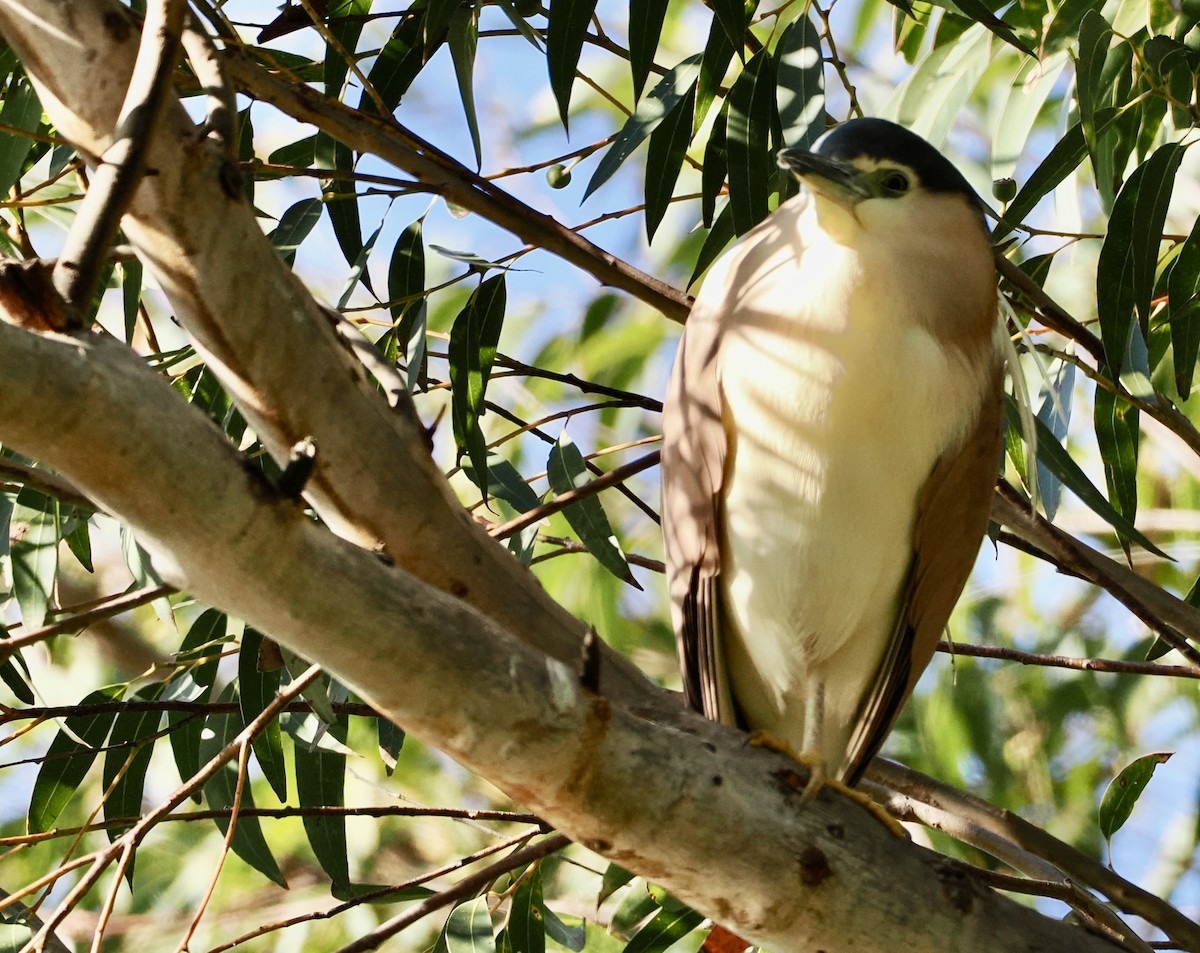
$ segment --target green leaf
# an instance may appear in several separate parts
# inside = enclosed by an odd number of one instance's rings
[[[234,852],[243,860],[277,885],[286,888],[287,882],[280,870],[264,837],[257,817],[239,813],[230,843]],[[200,738],[199,755],[202,762],[208,762],[237,737],[245,727],[238,712],[211,713],[205,721],[205,729]],[[231,810],[235,802],[238,779],[236,756],[223,765],[203,786],[204,798],[212,809],[223,812]],[[250,810],[255,806],[248,778],[242,788],[240,811]],[[225,703],[237,703],[236,685],[230,683],[220,694],[219,701]],[[228,834],[231,819],[229,815],[219,814],[214,821],[223,834]]]
[[[756,3],[749,5],[742,0],[712,0],[711,6],[714,12],[714,16],[735,48],[741,48],[745,43],[750,14]]]
[[[645,193],[646,201],[645,220],[648,242],[652,240],[673,195],[678,176],[686,155],[692,127],[694,100],[694,86],[676,105],[650,136],[645,171]]]
[[[425,256],[422,236],[423,220],[419,219],[405,228],[396,242],[389,264],[387,293],[393,325],[393,336],[398,352],[407,360],[407,375],[410,394],[424,377],[425,365],[426,299],[424,295],[425,285]]]
[[[563,510],[563,515],[582,543],[597,560],[617,578],[637,588],[642,589],[632,574],[598,497],[593,495],[571,504]],[[553,491],[558,495],[588,483],[590,476],[583,458],[578,449],[564,430],[551,450],[547,464],[548,480]]]
[[[599,162],[584,192],[584,200],[609,179],[633,152],[666,118],[683,98],[693,89],[699,67],[699,55],[694,55],[682,61],[669,71],[640,102]]]
[[[1200,344],[1200,219],[1198,219],[1180,250],[1172,267],[1168,282],[1169,318],[1176,386],[1181,397],[1186,401],[1190,395]]]
[[[124,710],[118,713],[108,740],[109,749],[105,754],[102,776],[103,788],[109,792],[103,804],[103,815],[106,821],[125,818],[137,818],[141,816],[145,781],[162,716],[162,711]],[[135,701],[157,701],[166,686],[162,682],[141,688],[132,696]],[[119,827],[109,827],[106,832],[110,842],[118,839],[133,823],[127,823]],[[132,890],[135,866],[132,862],[126,869],[125,876]]]
[[[819,31],[808,14],[802,14],[784,29],[776,48],[776,101],[782,131],[781,146],[793,148],[810,148],[825,131],[826,118],[822,54]]]
[[[1147,337],[1158,253],[1175,175],[1186,148],[1174,142],[1160,148],[1131,174],[1117,196],[1099,257],[1096,282],[1097,310],[1107,361],[1118,375],[1124,370],[1131,325],[1136,313],[1143,340]]]
[[[333,0],[326,14],[326,24],[330,33],[344,51],[353,57],[361,33],[365,16],[370,12],[371,0]],[[344,55],[331,44],[327,44],[323,61],[323,76],[326,95],[337,100],[341,100],[343,83],[348,72],[348,64]]]
[[[346,759],[343,754],[320,749],[309,749],[303,744],[294,745],[296,786],[299,803],[302,807],[342,807],[345,803],[344,795]],[[349,883],[346,828],[345,816],[305,815],[302,819],[307,836],[319,863],[335,884]],[[346,716],[342,716],[329,727],[329,733],[337,742],[345,743],[347,734]]]
[[[398,756],[402,749],[406,735],[405,731],[389,719],[378,715],[376,722],[378,745],[387,775],[390,777],[395,769]]]
[[[1163,558],[1171,558],[1139,531],[1134,525],[1115,509],[1078,466],[1044,422],[1035,418],[1038,460],[1042,463],[1069,489],[1094,512],[1111,525],[1119,535],[1136,542],[1145,549]],[[1019,412],[1013,399],[1009,396],[1006,401],[1006,411],[1009,428],[1019,429],[1021,425]]]
[[[1006,210],[1005,214],[993,231],[993,242],[999,242],[1031,211],[1041,198],[1050,192],[1084,161],[1087,155],[1087,149],[1081,125],[1077,123],[1070,127],[1059,142],[1054,146],[1027,180]],[[1098,111],[1096,115],[1097,132],[1102,131],[1121,114],[1116,108],[1107,107]]]
[[[38,129],[42,114],[42,108],[35,91],[24,76],[17,75],[8,85],[0,111],[0,125],[32,133]],[[31,138],[15,133],[7,132],[0,136],[0,195],[6,196],[20,177],[27,157],[34,143]]]
[[[209,609],[197,618],[182,641],[177,657],[180,663],[193,663],[182,670],[168,685],[163,694],[163,699],[169,701],[198,702],[208,699],[215,679],[219,662],[220,647],[227,638],[227,617],[217,609]],[[200,739],[204,726],[203,719],[185,711],[168,712],[169,740],[181,781],[186,781],[199,771],[200,764]]]
[[[492,953],[496,948],[486,896],[481,896],[456,906],[447,919],[442,935],[448,953]]]
[[[122,686],[110,686],[90,693],[78,703],[79,713],[68,716],[49,746],[33,786],[28,809],[28,832],[41,833],[49,830],[80,786],[105,742],[116,716],[116,711],[88,714],[88,707],[109,703],[122,697]]]
[[[428,0],[424,26],[424,35],[425,55],[426,61],[439,48],[446,37],[449,26],[455,15],[460,9],[460,0]]]
[[[473,88],[473,74],[478,38],[478,10],[472,7],[459,7],[456,2],[449,6],[453,13],[449,23],[448,44],[450,49],[459,91],[472,142],[477,170],[481,165],[481,144]]]
[[[732,210],[734,231],[741,236],[767,215],[774,166],[769,141],[774,105],[774,69],[770,55],[765,49],[758,52],[746,65],[730,91],[727,133],[727,148],[729,168],[729,205]]]
[[[307,168],[314,164],[316,134],[303,138],[274,150],[268,157],[268,163],[274,165],[281,165],[299,168]]]
[[[689,287],[696,281],[736,237],[733,222],[732,207],[727,203],[718,215],[702,245],[691,276],[688,282]]]
[[[698,927],[705,919],[703,915],[686,908],[661,910],[637,932],[624,949],[624,953],[661,953]]]
[[[337,242],[347,263],[354,265],[363,249],[362,231],[358,203],[354,181],[340,178],[321,179],[324,195],[322,200],[331,222]],[[314,147],[314,160],[318,168],[348,173],[354,171],[354,155],[352,150],[339,140],[334,139],[323,132],[318,132]],[[364,284],[370,289],[369,277],[364,275]]]
[[[938,4],[953,12],[957,12],[971,21],[980,24],[989,31],[1024,54],[1036,57],[1037,53],[1015,34],[1011,26],[995,15],[989,7],[981,0],[933,0]]]
[[[1103,463],[1110,500],[1118,511],[1132,523],[1137,513],[1137,472],[1139,453],[1139,413],[1136,409],[1104,388],[1097,387],[1095,393],[1094,422],[1097,441]]]
[[[733,58],[735,48],[718,18],[715,15],[710,25],[709,34],[703,51],[697,87],[696,121],[697,127],[706,115],[712,103],[720,91],[726,73]]]
[[[716,202],[724,186],[728,168],[727,139],[727,130],[728,102],[714,121],[705,149],[701,179],[701,199],[702,221],[705,226],[711,229],[713,224]]]
[[[635,103],[640,98],[650,71],[660,38],[669,0],[629,0],[629,25],[628,30],[631,73]]]
[[[1090,10],[1083,16],[1079,29],[1079,52],[1076,62],[1076,95],[1084,138],[1095,161],[1097,139],[1095,119],[1099,104],[1104,101],[1101,79],[1113,33],[1107,21],[1097,10]]]
[[[597,907],[601,905],[619,889],[633,881],[634,874],[615,863],[609,863],[602,876],[602,880],[596,903]]]
[[[25,629],[31,631],[43,626],[50,607],[58,568],[58,546],[61,536],[61,508],[58,501],[30,488],[23,488],[17,495],[10,522],[14,536],[10,548],[13,587]]]
[[[294,263],[297,249],[320,219],[323,203],[318,199],[304,199],[292,205],[282,215],[276,228],[267,235],[268,239],[279,252],[284,261],[291,267]]]
[[[248,724],[258,717],[278,694],[281,679],[279,669],[264,670],[259,662],[264,638],[255,628],[248,626],[244,629],[240,642],[238,657],[239,706],[243,723]],[[287,801],[287,783],[286,766],[282,742],[282,732],[277,717],[264,727],[252,741],[253,751],[265,778],[281,802]]]
[[[1101,801],[1098,820],[1102,835],[1108,840],[1125,824],[1138,800],[1148,784],[1158,765],[1165,763],[1171,756],[1171,752],[1159,752],[1141,756],[1122,769],[1106,789]]]
[[[408,15],[402,19],[376,58],[368,74],[368,79],[388,111],[394,111],[425,63],[425,20],[427,4],[424,0],[415,0],[408,8]],[[371,114],[377,114],[379,110],[373,98],[364,92],[361,98],[359,108]]]
[[[550,0],[546,43],[547,47],[547,60],[550,84],[559,108],[560,117],[565,131],[569,128],[569,103],[576,70],[589,25],[597,4],[597,0]]]
[[[508,917],[507,934],[512,953],[545,953],[545,912],[541,871],[535,868],[523,878],[512,899]]]
[[[143,267],[140,261],[134,260],[120,263],[125,337],[127,343],[131,342],[134,334],[141,301],[141,292],[143,281]]]
[[[476,474],[481,476],[487,473],[487,453],[478,419],[483,413],[486,390],[503,323],[506,300],[505,277],[501,274],[485,280],[473,293],[451,328],[449,351],[453,429],[460,455],[469,454]],[[486,495],[486,483],[479,488]]]
[[[1036,415],[1051,431],[1060,442],[1066,439],[1070,419],[1076,375],[1075,365],[1064,362],[1059,368],[1045,395]],[[1061,497],[1061,483],[1042,463],[1038,461],[1037,484],[1039,499],[1048,519],[1053,520]]]

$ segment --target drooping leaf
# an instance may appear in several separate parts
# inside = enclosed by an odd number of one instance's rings
[[[563,515],[582,543],[597,560],[617,578],[637,588],[641,588],[632,574],[598,496],[593,495],[572,503],[563,510]],[[551,450],[547,464],[548,480],[553,491],[558,495],[588,483],[590,476],[581,453],[564,430]]]
[[[122,686],[110,686],[90,693],[76,706],[80,712],[63,719],[63,725],[49,745],[31,792],[28,811],[28,829],[31,834],[48,831],[79,788],[105,742],[116,716],[116,711],[88,713],[87,708],[108,703],[121,698]]]
[[[1076,370],[1073,364],[1063,363],[1047,388],[1044,399],[1037,413],[1038,418],[1045,424],[1060,442],[1066,439],[1072,407]],[[1039,500],[1048,519],[1053,520],[1061,497],[1061,483],[1040,460],[1037,465],[1037,485]]]
[[[1082,18],[1079,28],[1079,52],[1076,61],[1076,97],[1079,107],[1080,122],[1086,142],[1094,158],[1097,138],[1095,119],[1098,106],[1105,101],[1102,95],[1102,75],[1112,37],[1112,31],[1107,21],[1097,10],[1089,10]]]
[[[363,248],[362,232],[359,209],[354,182],[343,178],[322,179],[324,207],[328,213],[338,245],[347,263],[352,265],[358,258]],[[347,145],[319,131],[314,144],[314,160],[317,168],[346,173],[354,172],[354,153]],[[369,276],[364,275],[364,283],[370,289]]]
[[[635,102],[640,98],[652,65],[664,22],[669,0],[629,0],[629,48],[631,72]]]
[[[1197,220],[1177,256],[1170,273],[1168,287],[1170,333],[1173,355],[1176,387],[1185,401],[1190,395],[1200,344],[1200,220]]]
[[[506,303],[506,288],[504,274],[485,279],[472,295],[452,326],[449,347],[453,428],[458,454],[469,453],[476,474],[484,480],[479,490],[486,495],[487,452],[479,422],[484,406],[485,394],[503,323]]]
[[[106,821],[141,817],[146,776],[162,716],[162,711],[140,711],[131,708],[118,713],[108,739],[108,750],[104,757],[102,783],[108,794],[103,806],[103,814]],[[159,683],[140,688],[133,696],[134,701],[157,701],[166,685]],[[121,826],[108,828],[106,832],[110,841],[115,840],[133,824],[127,822]],[[135,866],[131,862],[124,872],[132,889]]]
[[[712,0],[711,5],[715,18],[720,24],[725,33],[734,47],[739,49],[744,45],[750,16],[753,6],[741,0]]]
[[[689,287],[696,281],[729,244],[736,237],[731,206],[727,203],[718,215],[703,243],[688,283]]]
[[[398,756],[403,746],[406,735],[403,729],[390,720],[379,715],[376,720],[378,744],[385,768],[386,774],[390,777],[395,769]]]
[[[705,226],[712,229],[717,198],[724,187],[728,168],[727,141],[727,108],[723,108],[714,121],[705,149],[701,180],[701,197],[702,221]]]
[[[125,339],[127,343],[131,342],[135,331],[141,300],[141,293],[143,281],[143,267],[140,261],[134,260],[121,263],[120,267],[124,321]]]
[[[1138,410],[1102,387],[1097,387],[1095,392],[1094,421],[1097,442],[1103,463],[1110,499],[1117,510],[1131,523],[1135,520],[1137,509],[1137,473],[1140,430]]]
[[[584,192],[584,200],[611,177],[642,141],[647,138],[693,88],[699,67],[699,55],[694,55],[682,61],[666,74],[640,102],[598,164]]]
[[[655,232],[670,202],[689,145],[694,104],[694,87],[675,106],[650,137],[645,170],[645,192],[646,200],[645,221],[648,241],[652,241]]]
[[[802,14],[784,29],[776,48],[776,100],[781,129],[781,145],[792,148],[810,148],[825,131],[826,119],[822,53],[819,33],[809,14]]]
[[[774,164],[769,145],[774,105],[774,67],[769,53],[762,49],[746,65],[730,91],[727,136],[729,201],[735,233],[741,236],[767,215]]]
[[[473,74],[478,38],[478,10],[473,7],[461,7],[456,1],[451,7],[453,14],[450,19],[448,29],[448,44],[450,49],[460,96],[466,118],[475,156],[476,168],[481,166],[481,143],[474,96]]]
[[[258,817],[243,813],[238,813],[230,844],[237,856],[277,885],[286,888],[287,883],[265,840]],[[205,730],[201,735],[198,754],[202,763],[207,763],[232,742],[245,727],[236,709],[212,713],[205,720]],[[210,807],[218,812],[230,812],[237,800],[238,760],[235,756],[206,781],[203,787],[203,794]],[[243,784],[238,812],[252,809],[254,805],[249,779]],[[237,702],[236,686],[230,683],[220,694],[219,701],[226,704]],[[233,818],[230,814],[218,813],[215,822],[222,834],[227,834]]]
[[[697,127],[702,121],[721,88],[725,75],[733,58],[735,47],[718,18],[714,16],[711,22],[709,34],[703,51],[697,85],[696,118]]]
[[[1124,825],[1159,765],[1165,763],[1171,756],[1171,752],[1159,752],[1141,756],[1122,769],[1106,789],[1101,801],[1098,820],[1102,835],[1108,840]]]
[[[545,953],[546,946],[545,911],[542,882],[540,870],[535,869],[525,875],[512,898],[507,921],[507,936],[511,953]]]
[[[1088,478],[1066,451],[1050,429],[1040,420],[1035,417],[1038,459],[1058,479],[1094,512],[1111,525],[1118,534],[1134,542],[1153,554],[1166,558],[1171,558],[1155,545],[1115,508]],[[1011,397],[1005,402],[1009,429],[1019,429],[1021,425],[1020,416],[1015,403]]]
[[[58,546],[61,536],[61,506],[58,501],[26,486],[18,494],[9,520],[16,538],[11,541],[10,552],[13,587],[25,629],[31,631],[43,625],[52,602],[58,567]]]
[[[249,724],[257,718],[278,693],[281,677],[278,667],[264,667],[261,663],[264,636],[254,628],[246,626],[241,637],[238,659],[239,706],[243,723]],[[282,733],[278,719],[274,719],[256,735],[252,742],[253,751],[264,776],[281,802],[287,802],[286,766],[282,742]]]
[[[572,87],[587,31],[598,0],[550,0],[546,41],[546,53],[550,84],[556,100],[564,130],[569,129],[569,107]]]
[[[227,637],[227,619],[224,613],[214,609],[208,609],[190,627],[181,644],[177,659],[183,669],[169,683],[162,696],[165,701],[199,702],[208,698],[216,677],[221,646]],[[169,740],[181,782],[190,779],[200,768],[200,739],[204,726],[203,719],[185,711],[173,711],[168,713]]]
[[[345,805],[344,789],[345,785],[346,759],[344,755],[317,748],[310,750],[301,743],[294,746],[297,796],[301,807],[341,807]],[[302,819],[304,828],[314,853],[322,867],[336,885],[349,882],[346,821],[343,815],[304,815]],[[343,715],[329,727],[329,734],[344,745],[347,735],[347,718]]]
[[[335,99],[341,99],[343,84],[349,68],[346,55],[354,56],[366,15],[370,12],[371,0],[332,0],[326,15],[326,25],[336,44],[327,43],[323,60],[324,83],[326,95]]]
[[[1100,252],[1096,278],[1097,310],[1107,361],[1117,374],[1124,372],[1130,337],[1130,325],[1136,315],[1143,341],[1148,333],[1152,294],[1163,227],[1176,173],[1186,148],[1176,143],[1168,143],[1160,148],[1130,175],[1115,201],[1107,233]]]
[[[35,92],[27,80],[18,74],[9,82],[0,111],[0,123],[15,130],[33,132],[37,130],[42,116],[42,107]],[[33,139],[16,133],[7,132],[0,136],[0,195],[7,195],[20,176],[26,160],[34,143]]]

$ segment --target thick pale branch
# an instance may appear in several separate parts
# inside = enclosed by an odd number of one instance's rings
[[[272,454],[282,461],[297,442],[310,437],[317,446],[316,469],[305,491],[320,516],[340,534],[368,548],[378,548],[420,578],[471,603],[560,660],[573,659],[585,629],[546,595],[530,572],[496,545],[461,507],[428,455],[425,432],[404,394],[391,407],[375,389],[322,310],[273,249],[238,190],[229,188],[225,150],[195,127],[176,100],[167,107],[146,160],[149,169],[122,224],[126,233],[169,297],[179,319]],[[102,155],[108,148],[133,66],[139,34],[126,8],[100,0],[74,3],[33,1],[0,5],[0,30],[21,57],[53,124],[88,156]],[[636,677],[631,666],[610,655],[613,693]]]
[[[53,465],[99,504],[132,525],[169,577],[333,671],[389,717],[491,780],[581,843],[663,884],[692,905],[778,953],[820,948],[830,950],[1094,951],[1116,950],[1109,942],[1044,917],[974,884],[936,855],[897,839],[855,804],[828,793],[801,807],[803,780],[786,757],[747,745],[742,734],[688,712],[659,690],[642,681],[637,705],[610,701],[584,688],[575,669],[543,655],[467,605],[327,531],[253,472],[219,430],[118,343],[100,336],[39,334],[0,322],[0,442]],[[612,670],[604,663],[599,688],[606,691]]]

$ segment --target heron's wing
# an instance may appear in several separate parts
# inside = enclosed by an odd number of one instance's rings
[[[995,367],[976,427],[960,447],[946,452],[937,460],[923,489],[918,506],[914,537],[914,557],[898,616],[897,629],[863,708],[848,750],[845,780],[853,785],[882,744],[914,686],[931,659],[969,574],[986,528],[1000,460],[1003,412],[1002,393],[1002,366]]]
[[[682,671],[685,695],[689,705],[713,720],[735,721],[721,647],[719,495],[724,477],[727,439],[722,418],[722,401],[717,367],[719,332],[718,316],[701,303],[693,311],[680,344],[664,408],[661,468],[663,496],[662,517],[666,562],[672,613]]]

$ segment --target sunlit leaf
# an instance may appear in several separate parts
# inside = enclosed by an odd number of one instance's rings
[[[1102,835],[1108,840],[1125,824],[1157,768],[1171,757],[1171,752],[1158,752],[1141,756],[1122,769],[1107,787],[1101,801],[1098,820]]]

